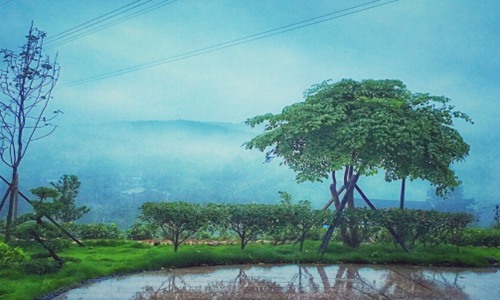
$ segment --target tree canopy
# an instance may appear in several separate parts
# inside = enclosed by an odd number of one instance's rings
[[[50,184],[58,191],[60,195],[56,198],[56,202],[60,203],[61,208],[57,212],[55,215],[56,219],[57,219],[63,222],[71,222],[79,219],[91,210],[86,206],[76,207],[76,201],[81,183],[76,175],[64,175],[57,181],[59,182]]]
[[[205,214],[200,205],[184,202],[162,202],[158,203],[152,202],[146,202],[141,207],[141,220],[153,225],[160,229],[163,237],[171,240],[174,244],[174,251],[177,252],[179,245],[191,237],[207,223],[209,214]]]
[[[327,81],[313,86],[304,92],[304,101],[287,106],[278,114],[266,114],[247,119],[246,124],[253,127],[264,123],[264,132],[245,144],[248,149],[256,148],[267,153],[265,157],[281,157],[284,163],[297,173],[297,181],[321,181],[329,176],[332,172],[348,167],[354,170],[361,175],[372,175],[381,169],[385,171],[385,176],[388,181],[405,178],[429,180],[440,194],[458,185],[459,181],[454,172],[450,167],[453,162],[462,160],[468,155],[469,146],[453,126],[453,120],[457,118],[472,122],[466,114],[454,110],[449,98],[422,93],[411,93],[400,80],[369,80],[357,81],[350,79],[345,79],[335,83]]]

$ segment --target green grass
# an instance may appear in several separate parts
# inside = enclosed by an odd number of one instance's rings
[[[500,260],[500,251],[496,248],[474,247],[462,247],[457,254],[455,246],[418,247],[407,253],[393,245],[367,244],[355,250],[339,244],[332,243],[325,255],[316,254],[320,242],[308,241],[304,246],[304,252],[300,253],[297,245],[288,245],[276,246],[257,244],[250,244],[242,251],[238,245],[224,246],[182,245],[175,254],[171,246],[153,246],[127,241],[103,241],[95,242],[87,241],[84,248],[75,245],[61,252],[62,257],[71,258],[59,272],[45,275],[26,274],[23,270],[0,270],[0,299],[34,299],[59,289],[71,287],[90,279],[114,275],[166,268],[175,268],[205,265],[249,264],[264,263],[270,264],[285,263],[346,263],[381,264],[405,264],[429,266],[447,266],[480,267],[489,266],[486,257],[494,257]]]

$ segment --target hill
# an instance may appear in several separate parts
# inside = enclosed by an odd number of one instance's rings
[[[296,183],[294,173],[278,162],[264,163],[264,155],[257,151],[247,151],[241,145],[260,132],[239,124],[213,123],[179,120],[175,121],[153,121],[119,122],[96,125],[82,125],[58,128],[54,134],[33,144],[23,163],[20,175],[21,189],[27,195],[29,189],[39,186],[47,186],[65,174],[77,175],[82,183],[78,199],[79,205],[89,205],[92,210],[82,221],[103,222],[113,222],[125,227],[132,223],[138,212],[138,208],[144,201],[174,201],[244,203],[279,203],[278,191],[286,191],[292,194],[295,200],[308,199],[319,209],[329,198],[328,183]],[[384,183],[382,176],[361,179],[360,183],[370,198],[397,199],[399,194],[399,183]],[[422,182],[409,183],[407,197],[409,201],[423,201],[429,185]],[[391,206],[391,201],[383,203],[384,207]],[[1,174],[9,174],[5,167]],[[394,208],[399,205],[394,201]],[[23,211],[28,208],[23,204]]]

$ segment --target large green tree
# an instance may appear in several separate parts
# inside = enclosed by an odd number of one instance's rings
[[[360,176],[370,176],[383,169],[387,181],[407,178],[428,180],[436,187],[436,191],[441,194],[460,183],[450,165],[454,162],[464,159],[468,154],[469,146],[452,126],[455,118],[471,121],[468,116],[454,109],[446,97],[410,92],[400,80],[368,80],[358,81],[345,79],[335,83],[328,81],[313,86],[304,93],[304,101],[285,107],[281,113],[256,116],[247,120],[246,124],[253,127],[264,123],[264,132],[245,144],[248,149],[256,148],[266,152],[266,158],[279,157],[283,162],[297,173],[297,181],[321,181],[331,176],[332,180],[331,190],[333,203],[340,213],[344,207],[354,208],[353,194],[355,190],[361,191],[356,183]],[[355,246],[358,242],[355,224],[348,224],[344,232],[345,239]],[[334,172],[344,170],[344,185],[338,190]],[[338,196],[342,190],[346,191],[341,202]]]

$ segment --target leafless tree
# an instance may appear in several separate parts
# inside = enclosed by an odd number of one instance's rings
[[[57,128],[50,122],[62,112],[58,111],[47,111],[51,96],[59,77],[60,68],[57,62],[57,57],[53,60],[42,54],[43,42],[46,34],[34,27],[32,22],[26,38],[26,43],[20,48],[19,52],[5,49],[0,50],[3,57],[3,65],[0,71],[0,91],[4,95],[0,95],[0,158],[10,169],[12,173],[11,182],[3,201],[9,197],[9,207],[7,219],[6,241],[10,239],[10,234],[17,215],[18,207],[19,167],[31,143],[49,135]]]

